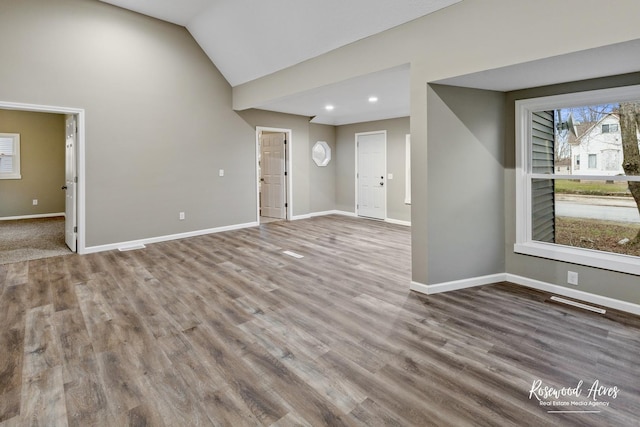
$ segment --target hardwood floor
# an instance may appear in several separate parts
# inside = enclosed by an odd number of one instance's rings
[[[0,266],[0,425],[157,426],[352,425],[356,426],[495,425],[638,425],[640,410],[640,318],[609,310],[605,317],[548,302],[548,295],[506,283],[430,296],[410,292],[410,229],[381,222],[330,216],[149,245],[143,250],[57,257]],[[581,396],[556,400],[594,401],[588,394],[593,383],[617,389],[616,396],[597,396],[597,402],[609,402],[609,406],[543,407],[530,391],[538,379],[543,387],[576,387],[582,379]],[[597,413],[547,413],[567,409],[601,411]],[[305,257],[298,259],[282,253],[287,249]]]

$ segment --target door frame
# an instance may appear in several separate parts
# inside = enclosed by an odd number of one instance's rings
[[[86,189],[85,184],[85,109],[56,106],[8,102],[0,101],[0,109],[36,112],[52,113],[66,115],[68,114],[76,116],[78,129],[77,134],[75,164],[76,173],[78,178],[77,189],[76,207],[77,217],[77,253],[82,254],[86,253],[85,232],[85,220],[86,216],[85,205],[85,193]],[[64,139],[61,144],[66,142]]]
[[[286,205],[285,212],[285,221],[291,220],[293,209],[291,197],[292,191],[292,169],[291,165],[292,151],[292,129],[258,126],[256,126],[255,168],[256,194],[256,221],[260,224],[260,179],[259,175],[260,141],[260,136],[263,131],[270,132],[280,132],[286,134],[285,155],[285,201]]]
[[[77,144],[78,116],[73,114],[68,114],[64,116],[65,118],[65,182],[64,186],[65,194],[65,243],[73,252],[77,252],[78,241],[77,234],[77,188],[76,153]],[[70,193],[72,203],[68,202]],[[73,222],[69,222],[69,218],[73,218]],[[73,139],[69,145],[70,136]]]
[[[359,216],[359,159],[358,140],[359,136],[379,134],[384,134],[384,175],[385,179],[384,192],[384,216],[383,220],[386,221],[387,217],[387,192],[388,184],[387,161],[387,130],[381,130],[379,131],[372,131],[355,133],[355,139],[354,143],[355,147],[355,200],[354,211],[356,216]]]

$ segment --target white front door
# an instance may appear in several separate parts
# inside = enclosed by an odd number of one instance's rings
[[[75,115],[66,115],[66,121],[65,164],[65,185],[63,188],[65,191],[65,241],[68,247],[75,253],[77,249],[76,193],[77,191],[76,172],[76,166],[75,159],[77,120]]]
[[[261,216],[282,219],[286,218],[285,202],[286,198],[285,187],[285,133],[262,133],[260,148],[261,155],[260,166],[261,176],[260,178]]]
[[[358,198],[357,203],[357,215],[378,219],[386,219],[386,132],[377,132],[375,133],[365,133],[356,135],[357,147],[357,162],[358,166],[357,177]]]

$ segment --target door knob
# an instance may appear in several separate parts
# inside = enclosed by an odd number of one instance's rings
[[[61,187],[62,190],[66,190],[67,188],[67,186],[65,185]]]

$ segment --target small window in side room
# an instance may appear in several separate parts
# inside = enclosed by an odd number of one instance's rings
[[[20,135],[11,133],[0,133],[0,179],[21,179],[20,166]]]

